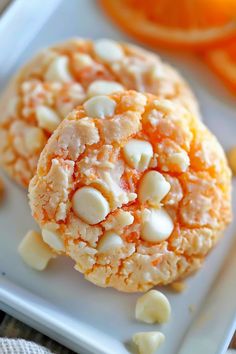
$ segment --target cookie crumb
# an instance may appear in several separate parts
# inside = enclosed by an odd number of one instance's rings
[[[174,282],[170,285],[171,289],[172,290],[177,293],[181,293],[185,291],[186,289],[186,283],[183,281],[177,281],[175,282]]]
[[[236,176],[236,146],[235,146],[231,148],[227,153],[228,162],[234,176]]]
[[[2,198],[4,193],[4,188],[5,190],[4,186],[4,183],[1,177],[0,178],[0,198]]]

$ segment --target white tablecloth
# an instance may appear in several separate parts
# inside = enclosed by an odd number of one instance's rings
[[[47,349],[32,342],[21,339],[16,339],[0,338],[0,353],[3,354],[52,354],[52,352]]]

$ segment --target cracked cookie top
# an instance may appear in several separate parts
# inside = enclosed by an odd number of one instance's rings
[[[158,56],[129,44],[116,42],[111,40],[102,39],[94,41],[79,39],[73,39],[47,49],[41,52],[24,67],[18,73],[12,80],[0,100],[1,119],[0,124],[0,163],[18,183],[27,186],[35,172],[39,156],[49,137],[59,124],[70,111],[90,97],[102,94],[108,94],[126,89],[134,89],[141,92],[149,92],[165,98],[181,101],[185,106],[193,112],[197,112],[197,104],[188,86],[175,70],[161,61]]]
[[[87,279],[102,287],[111,286],[123,291],[143,291],[157,284],[166,284],[198,268],[206,255],[219,238],[220,233],[231,219],[230,193],[231,187],[231,175],[222,149],[216,139],[198,119],[178,103],[133,91],[124,91],[110,95],[102,95],[91,98],[71,112],[59,126],[50,138],[40,157],[36,174],[30,183],[29,194],[33,216],[41,227],[44,241],[59,253],[68,254],[76,263],[76,269],[83,273]]]

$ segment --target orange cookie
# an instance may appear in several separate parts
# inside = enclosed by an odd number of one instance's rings
[[[103,39],[94,41],[79,39],[74,39],[42,51],[23,68],[19,72],[11,81],[0,101],[1,118],[0,125],[0,163],[16,181],[26,187],[35,172],[39,155],[51,134],[66,115],[75,107],[89,97],[100,94],[108,94],[128,88],[153,93],[161,97],[180,101],[195,114],[198,110],[196,101],[187,85],[174,69],[163,63],[158,56],[131,45]]]
[[[207,254],[219,239],[221,232],[231,220],[231,175],[222,149],[216,139],[201,122],[178,103],[133,91],[124,92],[93,97],[70,113],[50,138],[40,157],[36,174],[30,183],[29,194],[33,216],[41,227],[43,238],[56,252],[67,255],[75,261],[75,268],[93,283],[105,287],[113,287],[122,291],[145,291],[155,285],[169,283],[199,268]]]

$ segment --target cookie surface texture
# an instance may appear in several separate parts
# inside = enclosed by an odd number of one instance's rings
[[[45,241],[60,254],[66,254],[75,261],[75,268],[84,275],[86,279],[102,287],[112,287],[126,292],[145,291],[157,284],[167,284],[192,272],[200,267],[205,257],[219,239],[222,232],[231,219],[231,175],[222,149],[216,139],[203,124],[179,103],[134,91],[124,91],[119,93],[96,97],[96,104],[90,99],[70,113],[59,126],[49,140],[40,157],[37,172],[30,184],[29,194],[32,213],[46,237]]]
[[[193,112],[197,112],[197,105],[196,101],[187,85],[174,69],[162,62],[158,56],[131,45],[104,39],[94,41],[79,39],[73,39],[42,51],[17,73],[8,86],[0,99],[1,118],[0,123],[0,163],[15,181],[26,187],[36,170],[37,162],[41,152],[51,134],[70,111],[90,97],[121,91],[125,88],[149,92],[165,98],[180,101]]]

